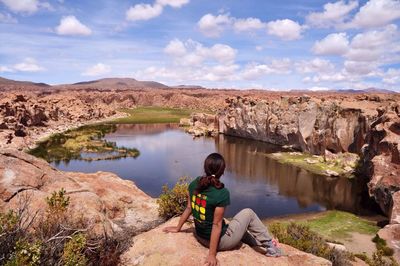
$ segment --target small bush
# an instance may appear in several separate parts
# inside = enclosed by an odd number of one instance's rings
[[[83,252],[84,252],[86,245],[86,236],[81,233],[77,233],[79,234],[74,235],[64,246],[62,258],[63,261],[65,266],[83,266],[87,264],[87,260]]]
[[[134,230],[125,228],[120,232],[109,235],[105,230],[102,234],[95,233],[92,229],[91,224],[86,220],[73,218],[67,215],[70,198],[66,196],[66,191],[62,189],[52,193],[50,197],[46,198],[48,205],[46,210],[39,217],[37,214],[31,215],[29,211],[29,202],[24,202],[17,211],[11,211],[4,213],[0,213],[0,265],[14,266],[27,265],[31,266],[44,265],[116,265],[120,264],[120,255],[130,247],[132,238],[134,235]]]
[[[385,258],[382,250],[379,250],[373,254],[372,257],[373,258],[367,258],[365,261],[368,265],[373,266],[398,266],[399,264],[395,261],[393,257]]]
[[[16,244],[14,253],[12,254],[11,259],[4,265],[9,266],[13,266],[26,265],[33,266],[40,265],[41,251],[41,243],[37,242],[33,244],[23,240],[19,240]]]
[[[171,190],[167,185],[164,185],[162,189],[162,193],[157,201],[158,205],[158,210],[161,217],[168,219],[182,214],[185,209],[187,205],[188,183],[189,179],[186,177],[181,177]]]
[[[46,199],[48,206],[50,212],[54,214],[58,213],[62,213],[66,210],[69,205],[70,201],[70,197],[66,197],[66,192],[64,188],[62,188],[58,191],[54,191],[51,196],[52,197],[47,197]]]
[[[348,252],[341,251],[334,248],[329,247],[323,237],[314,232],[307,226],[299,224],[293,223],[286,225],[279,223],[275,223],[269,226],[271,232],[280,242],[294,247],[305,252],[313,254],[317,256],[325,258],[331,261],[333,265],[350,265],[352,259],[353,261],[353,256]]]
[[[388,247],[386,241],[383,239],[378,236],[380,235],[375,235],[375,237],[371,240],[376,243],[375,244],[378,251],[381,251],[382,255],[385,256],[391,256],[394,254],[394,250],[392,248]]]

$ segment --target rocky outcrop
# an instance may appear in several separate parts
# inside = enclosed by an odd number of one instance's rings
[[[165,233],[161,231],[165,226],[177,225],[179,217],[169,221],[165,224],[143,234],[136,236],[131,247],[122,257],[122,265],[183,265],[187,266],[204,265],[204,259],[208,253],[208,249],[202,246],[195,238],[193,234],[193,227],[185,225],[182,232],[178,233]],[[244,244],[236,250],[220,252],[217,254],[217,258],[222,266],[227,265],[332,265],[328,260],[300,251],[287,245],[281,244],[283,251],[287,255],[279,258],[270,258],[257,252],[248,246]]]
[[[341,106],[336,102],[322,101],[305,96],[301,97],[284,97],[279,101],[256,101],[240,98],[228,100],[228,106],[218,114],[219,122],[219,132],[229,135],[237,136],[264,141],[282,146],[291,146],[296,149],[314,154],[322,154],[327,150],[335,153],[340,152],[355,152],[361,149],[367,129],[368,122],[368,118],[364,116],[361,109],[355,108],[346,108]]]
[[[70,198],[70,205],[68,209],[71,217],[83,217],[91,221],[95,229],[118,230],[126,228],[130,228],[137,232],[147,230],[162,222],[158,215],[157,205],[155,200],[137,188],[133,182],[121,179],[113,173],[100,172],[89,174],[58,171],[45,161],[15,150],[8,149],[0,151],[0,210],[17,209],[21,201],[28,196],[30,208],[33,212],[39,209],[39,215],[43,213],[46,208],[46,198],[54,191],[58,191],[63,187]]]
[[[367,181],[370,196],[374,198],[382,210],[390,219],[390,224],[382,230],[383,237],[387,240],[395,251],[396,257],[400,259],[400,193],[400,118],[399,95],[391,95],[392,99],[371,95],[364,98],[359,96],[352,101],[342,99],[335,101],[326,101],[322,99],[306,97],[282,97],[280,101],[251,100],[240,98],[228,100],[228,106],[219,113],[219,132],[229,135],[237,136],[259,140],[275,144],[291,146],[296,149],[314,154],[350,152],[359,154],[361,159],[358,169],[359,175]]]
[[[89,103],[78,97],[76,98],[72,95],[66,95],[62,97],[54,97],[48,96],[38,97],[34,94],[22,94],[10,93],[5,97],[0,98],[0,148],[10,147],[17,148],[25,148],[33,143],[32,139],[34,136],[52,129],[60,128],[64,129],[69,125],[78,125],[90,121],[103,119],[115,115],[116,111],[105,104],[97,103]]]
[[[368,185],[371,195],[373,195],[383,211],[390,216],[394,204],[399,203],[400,197],[394,197],[400,189],[400,107],[396,104],[383,108],[378,109],[378,116],[372,122],[366,138],[366,143],[362,149],[362,156],[364,163],[363,173],[370,181]]]
[[[184,119],[186,118],[181,119],[180,124],[182,126],[184,126],[189,127],[185,129],[187,133],[194,135],[195,137],[204,136],[216,136],[218,133],[218,122],[216,116],[214,115],[203,113],[192,113],[190,119]]]
[[[374,197],[384,212],[389,215],[393,205],[392,194],[400,189],[400,120],[399,107],[395,100],[384,100],[380,96],[378,103],[372,96],[365,99],[357,99],[353,102],[341,100],[333,101],[328,101],[321,99],[304,96],[300,97],[282,97],[280,101],[251,100],[239,97],[235,99],[227,100],[227,107],[218,114],[219,124],[219,133],[259,140],[283,146],[290,146],[296,149],[313,154],[319,154],[349,152],[360,154],[362,160],[362,164],[359,170],[370,181],[369,186],[370,195]],[[399,98],[395,94],[392,98]]]

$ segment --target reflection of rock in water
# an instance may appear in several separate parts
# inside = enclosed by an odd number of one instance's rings
[[[116,131],[110,134],[108,134],[108,136],[119,135],[128,135],[147,134],[145,135],[157,134],[165,131],[171,129],[175,129],[179,128],[179,124],[173,123],[166,123],[162,124],[120,124],[116,125]]]
[[[365,185],[361,180],[342,178],[332,178],[316,175],[294,166],[279,163],[276,161],[265,156],[263,153],[268,153],[275,152],[281,148],[270,144],[238,138],[220,135],[216,140],[217,151],[225,157],[227,164],[227,170],[233,173],[233,177],[240,180],[247,179],[247,181],[264,181],[277,187],[280,194],[287,196],[296,198],[300,207],[306,207],[316,202],[324,206],[328,209],[336,209],[354,212],[355,213],[363,213],[365,210],[362,205],[368,197],[366,197]]]

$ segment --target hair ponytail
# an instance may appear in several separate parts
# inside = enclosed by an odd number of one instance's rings
[[[208,187],[213,186],[218,189],[220,189],[224,188],[224,183],[220,182],[220,178],[223,174],[225,169],[225,161],[221,154],[215,153],[211,153],[206,159],[204,163],[204,165],[205,175],[201,177],[198,183],[198,185],[195,191],[195,194],[200,193],[208,188]]]

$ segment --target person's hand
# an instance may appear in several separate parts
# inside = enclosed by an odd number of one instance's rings
[[[168,233],[176,233],[180,231],[177,226],[171,226],[163,228],[163,232]]]
[[[219,263],[216,257],[217,256],[209,255],[208,255],[205,261],[205,264],[203,265],[208,266],[215,266],[219,265]]]
[[[273,245],[277,247],[279,243],[279,240],[274,238],[273,240],[272,238],[272,241]]]

